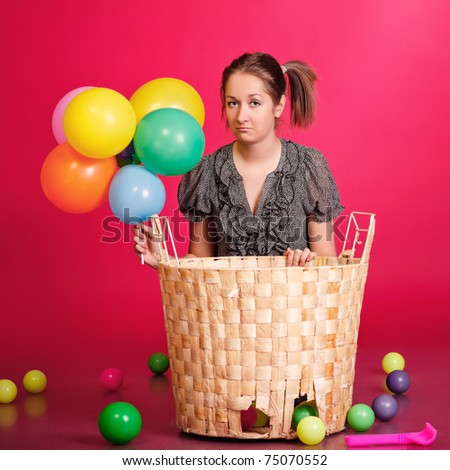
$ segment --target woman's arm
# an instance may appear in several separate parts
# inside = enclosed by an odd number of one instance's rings
[[[336,257],[336,250],[334,238],[333,221],[318,223],[314,217],[308,217],[308,237],[310,250],[321,256],[332,257]]]
[[[211,219],[207,218],[200,222],[190,222],[190,241],[188,255],[190,257],[213,257],[217,255],[216,244],[214,236],[214,228]]]

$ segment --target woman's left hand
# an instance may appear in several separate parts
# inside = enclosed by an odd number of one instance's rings
[[[317,256],[317,253],[310,251],[307,247],[303,250],[297,249],[293,250],[289,248],[285,251],[284,255],[287,256],[286,262],[286,266],[304,266],[306,262],[310,261]]]

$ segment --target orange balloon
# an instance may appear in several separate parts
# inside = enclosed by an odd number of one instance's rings
[[[49,200],[62,211],[74,214],[86,213],[96,209],[106,202],[111,181],[118,168],[116,157],[100,159],[89,158],[80,154],[70,146],[69,142],[64,142],[53,149],[44,161],[41,171],[41,184],[43,191]]]

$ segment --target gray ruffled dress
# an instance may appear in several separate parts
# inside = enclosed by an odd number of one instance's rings
[[[235,165],[233,157],[232,143],[222,147],[212,154],[204,157],[192,170],[183,176],[178,189],[178,198],[180,210],[186,218],[193,222],[199,222],[208,219],[209,231],[213,233],[217,248],[216,256],[253,256],[282,255],[288,247],[295,249],[303,249],[308,246],[307,218],[314,215],[316,222],[327,222],[334,219],[343,211],[337,186],[324,156],[316,149],[303,146],[291,141],[282,139],[282,148],[280,161],[276,169],[267,175],[255,214],[251,211],[246,195],[242,178]]]

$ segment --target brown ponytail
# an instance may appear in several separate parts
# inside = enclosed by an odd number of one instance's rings
[[[291,125],[305,128],[309,126],[313,123],[315,115],[315,94],[314,83],[317,79],[316,74],[308,64],[300,61],[290,61],[284,64],[288,78],[290,90],[291,118]]]

